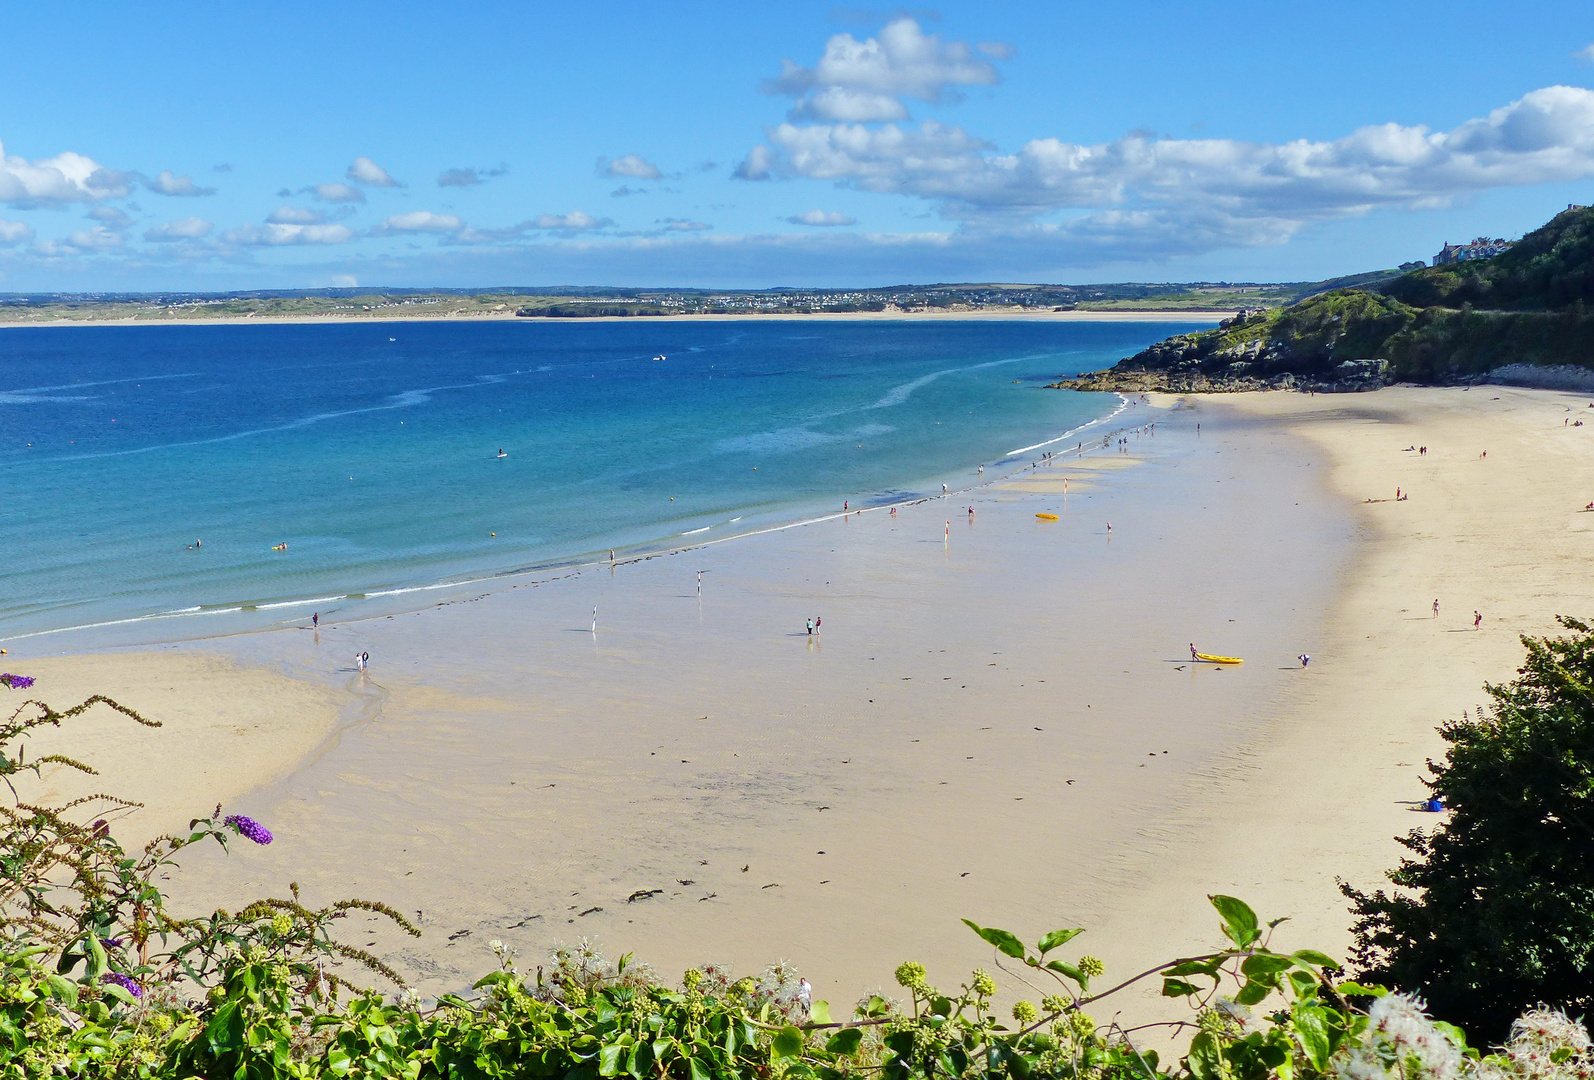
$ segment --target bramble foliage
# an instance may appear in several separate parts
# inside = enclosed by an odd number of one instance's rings
[[[1449,747],[1429,786],[1450,810],[1449,820],[1431,834],[1416,830],[1400,841],[1414,854],[1388,875],[1393,883],[1416,893],[1371,894],[1345,886],[1357,917],[1357,965],[1371,977],[1425,996],[1437,1012],[1491,1038],[1503,1037],[1514,1016],[1540,1002],[1582,1013],[1594,1006],[1594,629],[1577,619],[1561,618],[1570,635],[1559,638],[1522,637],[1528,655],[1516,681],[1485,687],[1493,706],[1470,721],[1448,723],[1439,730]]]
[[[40,1077],[298,1080],[529,1078],[536,1080],[954,1080],[1316,1080],[1575,1080],[1589,1078],[1588,1033],[1556,1014],[1534,1014],[1504,1055],[1477,1062],[1457,1029],[1428,1020],[1419,1001],[1339,980],[1335,962],[1316,951],[1278,952],[1252,909],[1233,897],[1211,896],[1226,942],[1216,950],[1164,963],[1101,989],[1103,963],[1067,948],[1082,930],[1054,930],[1030,946],[1009,931],[967,923],[994,951],[994,968],[1036,993],[999,1014],[995,978],[979,969],[955,990],[936,989],[922,965],[906,962],[895,971],[906,1001],[871,996],[837,1019],[786,963],[772,965],[758,978],[737,978],[714,966],[688,970],[678,986],[666,986],[628,955],[611,965],[588,941],[558,951],[529,977],[516,970],[514,952],[494,941],[500,964],[466,995],[448,994],[424,1008],[409,990],[394,998],[354,986],[339,970],[352,963],[399,981],[378,959],[337,941],[330,930],[360,911],[404,920],[380,904],[350,900],[314,911],[293,898],[259,901],[240,912],[187,920],[168,914],[155,880],[180,850],[208,839],[273,839],[261,824],[236,816],[196,820],[187,837],[163,837],[133,857],[116,845],[106,819],[77,824],[71,812],[129,806],[101,795],[51,809],[18,798],[4,812],[4,892],[0,894],[0,1078]],[[111,701],[93,699],[65,713],[31,702],[0,727],[0,772],[8,782],[47,763],[87,770],[65,759],[25,759],[26,734],[102,703],[142,723],[151,723]],[[1182,1011],[1182,1018],[1135,1028],[1095,1021],[1091,1009],[1118,1011],[1108,999],[1150,983]],[[1150,1030],[1188,1039],[1188,1052],[1168,1064],[1147,1044]]]

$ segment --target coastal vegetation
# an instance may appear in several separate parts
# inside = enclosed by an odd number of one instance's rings
[[[1415,830],[1401,841],[1412,855],[1388,876],[1401,891],[1368,893],[1346,886],[1357,916],[1355,966],[1368,977],[1421,992],[1435,1011],[1480,1036],[1503,1038],[1510,1017],[1529,1003],[1546,1002],[1585,1016],[1594,1005],[1594,691],[1594,626],[1562,617],[1568,637],[1522,639],[1528,656],[1515,681],[1486,687],[1491,707],[1439,729],[1448,746],[1445,761],[1431,764],[1434,779],[1427,786],[1450,812],[1444,828],[1429,832]]]
[[[902,998],[868,995],[848,1009],[813,999],[790,965],[774,964],[755,979],[704,966],[667,982],[628,955],[611,964],[586,940],[523,973],[513,950],[493,942],[499,964],[470,988],[423,1003],[380,958],[348,943],[338,929],[381,919],[418,934],[399,912],[368,899],[309,907],[297,891],[197,918],[171,914],[162,887],[183,850],[206,842],[275,841],[263,823],[217,811],[132,853],[122,849],[112,823],[135,805],[103,792],[48,806],[25,793],[47,765],[91,773],[89,765],[60,755],[28,756],[29,734],[103,707],[146,727],[158,724],[103,696],[60,710],[29,699],[0,724],[0,772],[13,798],[0,807],[0,1076],[319,1078],[511,1077],[654,1080],[798,1080],[975,1078],[1013,1080],[1316,1080],[1574,1080],[1594,1075],[1589,1033],[1565,1014],[1594,1002],[1594,913],[1588,813],[1594,760],[1594,629],[1566,618],[1567,639],[1524,639],[1529,657],[1517,681],[1489,689],[1493,710],[1441,729],[1451,748],[1430,786],[1453,812],[1447,824],[1406,839],[1415,856],[1390,875],[1401,894],[1349,892],[1359,913],[1355,979],[1323,952],[1274,948],[1278,929],[1234,896],[1211,896],[1223,944],[1120,979],[1077,948],[1078,928],[1056,929],[1030,944],[1006,930],[964,921],[988,945],[1009,994],[983,969],[950,990],[933,985],[924,966],[906,961],[894,973]],[[1158,991],[1170,1010],[1160,1020],[1128,1025],[1116,998]],[[1458,1018],[1496,1050],[1469,1047]],[[999,1009],[1015,988],[1026,997]]]
[[[1062,285],[976,283],[892,286],[860,289],[777,288],[764,290],[632,289],[574,287],[421,290],[349,288],[209,294],[44,294],[0,296],[0,324],[127,321],[138,322],[205,321],[224,319],[464,319],[507,316],[569,318],[644,316],[759,314],[763,315],[956,312],[1151,311],[1225,312],[1241,308],[1274,308],[1331,289],[1368,286],[1397,277],[1400,271],[1387,270],[1326,281],[1270,284],[1217,282]]]
[[[1439,384],[1475,382],[1503,369],[1532,383],[1532,369],[1567,368],[1594,373],[1594,211],[1573,207],[1496,257],[1418,269],[1370,287],[1335,289],[1279,309],[1246,312],[1210,331],[1168,338],[1106,370],[1056,384],[1074,389],[1207,391],[1282,388],[1361,391],[1397,381]],[[1571,384],[1585,377],[1571,372]]]

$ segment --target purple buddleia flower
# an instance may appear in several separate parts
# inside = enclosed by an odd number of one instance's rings
[[[266,845],[271,843],[273,839],[271,832],[258,822],[246,816],[240,815],[230,815],[224,818],[224,824],[233,827],[240,834],[254,842],[261,845]]]
[[[105,938],[100,938],[101,945],[107,948],[117,948],[121,947],[123,943],[123,939]]]
[[[129,976],[119,973],[112,972],[102,975],[101,979],[102,983],[113,983],[123,988],[136,998],[141,998],[144,994],[141,986]]]
[[[5,673],[0,675],[0,683],[12,689],[28,689],[32,687],[35,681],[34,677]]]

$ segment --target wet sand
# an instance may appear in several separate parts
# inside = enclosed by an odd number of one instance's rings
[[[196,866],[191,902],[208,905],[294,879],[313,897],[379,896],[416,917],[428,934],[420,943],[375,934],[429,994],[456,987],[492,964],[485,942],[499,937],[533,958],[584,935],[653,963],[667,976],[707,960],[754,972],[777,958],[797,962],[824,996],[842,1002],[883,983],[900,959],[916,956],[951,983],[990,958],[960,917],[1038,934],[1059,924],[1100,926],[1125,892],[1145,888],[1136,863],[1148,835],[1178,827],[1168,797],[1216,774],[1294,674],[1282,662],[1317,643],[1318,624],[1352,548],[1341,507],[1317,482],[1279,484],[1304,468],[1298,442],[1254,425],[1232,436],[1211,419],[1198,438],[1191,411],[1139,407],[1118,418],[1127,429],[1156,420],[1156,436],[1130,434],[1129,452],[1062,458],[959,498],[868,513],[452,602],[412,615],[218,642],[240,658],[329,671],[351,689],[381,688],[381,713],[303,771],[241,802],[278,832],[278,844]],[[1189,642],[1254,659],[1240,670],[1189,664]],[[373,660],[363,676],[346,659],[365,649]]]

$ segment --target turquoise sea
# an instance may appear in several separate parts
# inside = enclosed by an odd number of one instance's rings
[[[977,465],[1012,465],[1119,407],[1117,396],[1041,390],[1043,381],[1104,365],[1192,324],[992,321],[640,322],[513,322],[13,328],[0,333],[0,641],[78,629],[131,628],[145,641],[305,620],[312,609],[334,618],[432,602],[426,590],[535,569],[710,541],[853,507],[883,504],[974,484]]]

